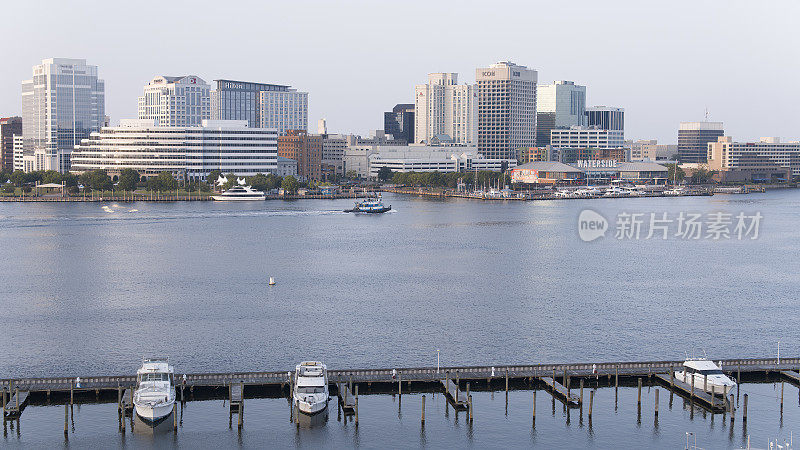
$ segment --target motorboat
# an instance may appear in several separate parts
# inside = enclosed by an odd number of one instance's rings
[[[159,358],[144,358],[142,366],[137,372],[136,386],[133,401],[137,416],[149,424],[156,425],[170,414],[173,410],[176,397],[174,382],[174,369],[169,364],[168,358],[157,357]]]
[[[296,366],[294,387],[293,390],[293,400],[301,413],[312,415],[326,410],[328,402],[329,396],[327,369],[323,363],[316,361],[305,361]]]
[[[574,198],[574,193],[566,190],[558,190],[553,193],[554,198]]]
[[[695,389],[703,390],[708,393],[714,393],[721,396],[726,396],[737,384],[723,373],[720,366],[709,360],[700,358],[695,359],[688,359],[684,362],[682,370],[675,371],[675,378],[682,381],[690,386],[694,384]]]
[[[354,208],[345,211],[343,212],[364,213],[383,213],[387,212],[391,210],[391,204],[388,207],[383,204],[380,196],[368,199],[360,202],[356,202]]]
[[[596,197],[601,195],[601,193],[597,188],[593,187],[586,187],[584,188],[576,189],[575,194],[580,197]]]
[[[678,186],[671,188],[663,191],[663,195],[668,196],[680,196],[686,194],[686,188],[685,188],[681,186]]]
[[[607,188],[606,188],[603,194],[604,197],[620,197],[625,196],[627,195],[626,191],[619,187],[615,185],[613,185]]]
[[[220,201],[236,201],[259,200],[265,200],[266,196],[264,192],[253,189],[251,186],[245,186],[237,185],[227,190],[220,194],[212,196],[213,200]]]

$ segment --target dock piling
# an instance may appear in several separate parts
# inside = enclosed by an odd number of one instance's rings
[[[588,412],[588,416],[590,420],[591,420],[593,409],[594,390],[590,390],[590,398]]]
[[[358,426],[359,420],[359,401],[358,390],[358,386],[356,383],[354,396],[355,398],[355,406],[354,410],[355,416],[355,425]]]
[[[675,376],[674,367],[672,366],[670,366],[670,387],[673,388],[674,388],[674,374]]]
[[[732,394],[730,394],[730,401],[729,405],[731,416],[731,423],[733,423],[735,418],[735,414],[734,401],[734,395]]]
[[[72,406],[74,403],[74,395],[73,393],[74,381],[70,381],[70,405]]]
[[[402,372],[398,371],[398,396],[402,397]]]
[[[695,382],[695,375],[696,374],[692,373],[691,378],[692,383],[691,384],[691,397],[690,397],[692,401],[694,400]]]
[[[173,431],[177,433],[178,428],[178,424],[177,415],[178,415],[177,410],[177,405],[173,403],[173,413],[172,411],[173,417]]]
[[[654,411],[655,417],[658,417],[659,411],[659,389],[657,388],[655,389],[654,398],[655,396],[654,405]]]
[[[510,368],[506,367],[505,372],[505,389],[506,393],[508,393],[509,387],[509,369]]]
[[[533,392],[532,411],[532,419],[535,424],[536,412],[536,391],[534,388]]]
[[[67,403],[65,403],[64,414],[64,435],[68,437],[68,407]]]
[[[421,419],[421,423],[424,427],[425,421],[425,408],[426,396],[424,395],[422,395],[422,404]]]
[[[584,393],[584,381],[581,377],[579,384],[580,392],[580,409],[581,413],[583,411]]]
[[[785,384],[782,380],[781,385],[781,390],[780,403],[780,407],[781,413],[783,412],[784,400],[784,384]]]
[[[638,392],[637,403],[640,407],[641,405],[641,397],[642,383],[642,379],[640,378],[638,378]]]
[[[299,400],[295,400],[295,402],[293,414],[295,424],[299,427]]]
[[[468,397],[468,419],[471,424],[473,420],[473,406],[472,397],[470,394]]]
[[[618,364],[615,368],[615,389],[618,389],[619,375],[619,366]]]
[[[703,390],[704,392],[708,392],[707,383],[707,374],[704,374],[703,377]]]
[[[747,423],[748,407],[748,394],[745,393],[743,397],[743,415],[742,419],[743,423]]]

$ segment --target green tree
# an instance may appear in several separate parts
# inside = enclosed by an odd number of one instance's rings
[[[221,174],[221,172],[217,170],[212,170],[208,175],[206,179],[207,183],[214,188],[216,188],[216,182],[219,177]]]
[[[165,171],[161,171],[157,177],[161,190],[169,191],[176,190],[178,186],[178,182],[173,176],[171,172]]]
[[[41,183],[51,183],[60,184],[62,180],[62,176],[59,172],[51,170],[41,172]]]
[[[393,174],[392,170],[389,167],[385,166],[378,170],[378,179],[383,182],[385,182],[392,178]]]
[[[159,177],[157,176],[150,176],[146,181],[146,188],[151,191],[161,191],[162,189],[161,183]]]
[[[290,175],[286,177],[282,180],[281,186],[284,191],[288,193],[296,193],[300,185],[296,178]]]
[[[112,187],[111,179],[107,174],[105,170],[96,170],[90,172],[89,181],[90,179],[90,185],[92,189],[102,191],[106,190],[110,190]]]
[[[10,176],[10,180],[15,186],[20,187],[26,182],[26,175],[23,171],[19,170],[15,170]]]
[[[4,170],[0,171],[0,183],[4,183],[9,180],[10,174],[8,171]]]
[[[668,172],[668,177],[670,182],[677,181],[678,184],[685,178],[685,174],[684,170],[677,166],[677,164],[667,164]],[[677,170],[677,177],[676,174],[676,168]]]
[[[137,186],[140,179],[139,173],[135,169],[126,168],[121,171],[119,176],[119,180],[118,187],[123,190],[128,191],[135,190]]]
[[[61,180],[65,185],[67,187],[76,187],[78,184],[78,176],[72,173],[64,173],[66,174],[61,174]]]
[[[229,173],[225,175],[225,178],[227,178],[227,182],[223,185],[223,189],[227,190],[231,188],[237,184],[237,176],[233,173]]]

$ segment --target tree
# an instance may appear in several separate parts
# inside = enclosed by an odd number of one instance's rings
[[[379,169],[378,174],[378,179],[383,182],[385,182],[389,180],[392,176],[393,172],[389,167],[385,166]]]
[[[679,167],[675,164],[667,164],[668,172],[668,177],[670,182],[677,181],[678,184],[683,180],[685,176],[685,172]],[[676,168],[677,170],[677,178],[676,175]]]
[[[223,189],[227,190],[231,188],[236,185],[237,181],[237,176],[233,173],[229,173],[225,175],[225,178],[227,178],[227,182],[223,185]]]
[[[296,178],[290,175],[286,177],[282,180],[281,187],[286,193],[296,193],[299,187],[299,183]]]
[[[60,184],[62,180],[62,176],[59,172],[51,170],[41,172],[41,183],[51,183]]]
[[[163,171],[159,173],[157,178],[159,185],[160,189],[167,191],[176,190],[178,186],[178,182],[173,176],[171,172]]]
[[[15,186],[20,187],[26,182],[26,173],[21,170],[15,170],[10,176],[10,180]]]
[[[214,170],[210,172],[206,178],[207,183],[211,186],[215,188],[216,188],[216,182],[219,177],[220,177],[221,173],[219,170]]]
[[[107,174],[105,170],[96,170],[90,172],[89,178],[92,189],[102,191],[106,190],[110,190],[112,187],[111,179]]]
[[[140,179],[139,173],[135,169],[126,168],[121,171],[119,176],[119,180],[118,187],[123,190],[128,191],[135,190],[137,186]]]

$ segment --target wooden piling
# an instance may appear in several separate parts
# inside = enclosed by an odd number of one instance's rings
[[[583,410],[584,394],[584,381],[581,377],[579,384],[580,392],[580,408],[581,412]]]
[[[535,422],[536,414],[536,391],[534,388],[533,392],[532,411],[532,417],[534,422]]]
[[[239,429],[241,429],[243,425],[243,415],[244,403],[244,399],[243,390],[242,392],[242,399],[240,403],[239,402],[238,415],[238,421],[237,425]],[[176,428],[177,430],[177,426],[176,424]]]
[[[732,394],[730,394],[730,401],[729,406],[731,417],[731,423],[733,423],[735,418],[735,413],[734,402],[734,395]]]
[[[466,384],[466,392],[467,398],[470,398],[470,384],[468,381]]]
[[[505,390],[507,394],[509,387],[509,371],[508,367],[506,367],[505,372]]]
[[[746,423],[747,422],[748,408],[748,394],[745,393],[743,397],[743,402],[744,400],[743,407],[743,414],[742,421]]]
[[[707,383],[707,374],[705,374],[703,375],[704,381],[703,388],[703,392],[706,393],[708,392]]]
[[[402,394],[402,372],[398,371],[398,396],[401,396]]]
[[[2,402],[3,414],[3,418],[5,418],[6,405],[6,401],[5,388],[3,387],[1,391],[0,389],[0,393],[2,396]]]
[[[736,397],[737,401],[737,405],[738,403],[739,398],[739,394],[740,388],[739,387],[741,383],[741,365],[738,365],[737,368],[737,381],[736,379],[737,385],[737,395]]]
[[[172,411],[173,417],[173,431],[177,433],[178,428],[178,424],[177,415],[178,415],[177,410],[177,405],[173,403],[173,413]]]
[[[64,412],[65,410],[64,417],[64,435],[67,436],[68,434],[68,406],[65,402],[65,407]]]
[[[638,391],[637,404],[640,405],[641,405],[641,397],[642,383],[642,379],[640,378],[638,378]]]
[[[422,395],[422,405],[421,420],[421,424],[424,425],[425,423],[425,408],[426,396],[424,395]]]
[[[358,385],[356,385],[355,388],[355,394],[354,392],[355,402],[354,412],[355,416],[355,425],[358,426],[359,420],[359,404],[358,389]]]
[[[654,394],[655,398],[654,403],[654,411],[655,417],[658,417],[659,409],[659,390],[657,387]]]
[[[781,385],[781,389],[780,404],[780,408],[781,412],[783,411],[784,401],[784,384],[785,384],[782,380]]]
[[[472,396],[468,394],[468,419],[471,424],[473,420],[473,405]]]
[[[670,366],[670,387],[674,388],[674,378],[675,372],[673,366]]]
[[[73,393],[74,381],[70,381],[70,405],[73,405],[74,403],[74,395]]]
[[[16,407],[16,411],[19,415],[20,410],[19,407],[19,391],[18,387],[15,388]],[[781,406],[782,406],[783,400],[783,396],[782,394],[781,402]]]
[[[119,415],[122,415],[123,414],[122,407],[122,393],[121,386],[118,385],[118,411]]]
[[[296,400],[295,402],[293,415],[294,417],[295,425],[296,423],[299,428],[299,400]]]
[[[618,373],[619,371],[619,367],[618,364],[615,368],[615,389],[618,389],[618,385],[619,377]]]
[[[691,375],[691,393],[690,397],[693,402],[694,397],[695,385],[695,375],[693,372]]]
[[[591,420],[592,415],[593,407],[594,390],[590,390],[590,399],[588,411],[588,416]]]

